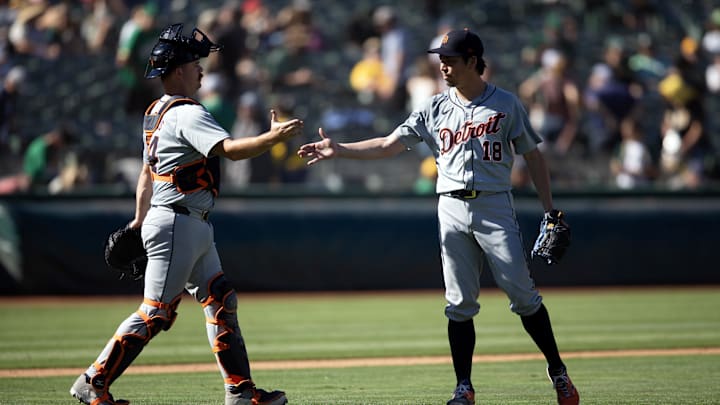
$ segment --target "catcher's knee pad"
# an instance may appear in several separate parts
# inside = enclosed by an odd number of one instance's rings
[[[209,295],[202,303],[206,318],[213,351],[216,355],[218,362],[222,369],[226,384],[235,385],[247,380],[250,374],[249,365],[245,345],[237,321],[237,300],[235,292],[223,274],[219,274],[209,283]]]
[[[145,298],[137,314],[142,318],[146,325],[148,334],[147,338],[149,340],[163,330],[166,331],[170,329],[174,323],[177,317],[177,309],[181,299],[181,295],[177,295],[170,303],[164,303]]]
[[[203,308],[206,316],[206,321],[210,324],[216,325],[224,329],[229,329],[237,333],[237,298],[234,290],[222,272],[209,282],[209,295],[202,303]]]

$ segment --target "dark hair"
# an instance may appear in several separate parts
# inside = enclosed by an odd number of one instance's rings
[[[468,63],[470,58],[472,57],[476,57],[477,59],[476,70],[480,75],[484,74],[487,65],[485,61],[482,57],[478,57],[473,55],[463,55],[462,58],[465,63]]]

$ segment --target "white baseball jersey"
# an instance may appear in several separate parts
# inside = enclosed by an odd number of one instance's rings
[[[170,108],[164,115],[158,127],[149,142],[144,142],[143,158],[145,163],[151,165],[154,172],[160,174],[171,172],[174,168],[208,156],[215,145],[230,136],[203,106],[198,104],[182,104]],[[213,193],[207,190],[202,190],[188,194],[179,193],[173,183],[154,181],[151,205],[168,205],[182,201],[181,205],[202,210],[210,210],[214,204]],[[171,96],[165,94],[154,107],[152,113],[156,113]]]
[[[458,97],[453,87],[430,98],[423,107],[411,113],[404,123],[397,127],[394,132],[408,149],[422,140],[428,145],[435,157],[438,169],[436,192],[442,193],[461,189],[496,192],[511,190],[510,176],[515,153],[524,154],[536,148],[541,139],[532,128],[523,106],[514,94],[488,83],[483,94],[469,103],[464,102]]]

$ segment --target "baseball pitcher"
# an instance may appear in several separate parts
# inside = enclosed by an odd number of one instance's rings
[[[439,47],[428,51],[439,55],[441,71],[449,89],[428,99],[424,106],[415,111],[389,135],[351,143],[339,143],[326,137],[323,130],[319,128],[320,141],[302,145],[298,151],[299,156],[307,158],[310,165],[330,158],[379,159],[396,155],[420,143],[425,143],[435,156],[438,172],[437,183],[439,232],[446,301],[445,313],[448,319],[448,336],[457,384],[448,405],[471,405],[475,403],[475,392],[471,380],[472,359],[475,343],[474,317],[479,313],[480,276],[485,258],[497,284],[509,297],[511,310],[519,316],[525,329],[546,358],[548,375],[556,391],[558,403],[562,405],[579,404],[579,395],[569,377],[557,347],[548,313],[531,277],[513,204],[510,176],[515,154],[521,154],[525,159],[545,214],[543,220],[547,227],[537,248],[537,255],[560,255],[562,250],[548,245],[559,239],[551,233],[562,216],[553,206],[548,170],[543,157],[537,146],[541,140],[531,127],[526,112],[516,96],[484,80],[483,44],[475,33],[465,29],[448,32]],[[550,257],[549,264],[560,257]]]

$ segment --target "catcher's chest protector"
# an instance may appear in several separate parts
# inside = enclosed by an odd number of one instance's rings
[[[171,171],[164,174],[160,174],[153,171],[152,175],[154,181],[162,181],[174,184],[179,192],[187,194],[206,189],[211,191],[216,197],[219,193],[220,179],[220,168],[219,157],[215,156],[210,158],[202,158],[184,165],[176,167]],[[157,100],[150,105],[146,111],[144,116],[143,127],[146,145],[150,145],[151,140],[161,121],[165,113],[174,106],[186,104],[199,104],[195,99],[179,96],[171,96],[156,113],[152,113],[153,108],[161,100]]]

